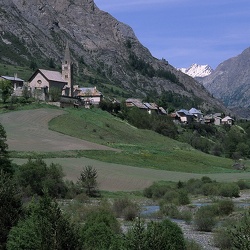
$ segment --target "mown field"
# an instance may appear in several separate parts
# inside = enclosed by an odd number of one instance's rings
[[[76,181],[83,167],[90,165],[98,169],[98,178],[100,190],[120,191],[141,190],[155,181],[183,181],[193,178],[199,178],[205,175],[219,181],[235,181],[241,179],[250,179],[250,171],[241,172],[232,169],[232,160],[208,155],[195,150],[188,145],[176,141],[147,130],[140,130],[109,114],[98,109],[87,110],[83,109],[43,109],[16,111],[0,114],[0,121],[6,129],[11,156],[16,163],[24,163],[29,156],[34,157],[41,155],[48,163],[55,162],[62,166],[67,179]]]

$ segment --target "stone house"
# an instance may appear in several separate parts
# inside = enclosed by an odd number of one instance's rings
[[[98,91],[96,87],[87,87],[79,88],[77,85],[73,90],[73,97],[76,97],[80,99],[83,104],[84,102],[85,106],[87,105],[98,105],[102,99],[103,97],[102,93],[99,91]]]

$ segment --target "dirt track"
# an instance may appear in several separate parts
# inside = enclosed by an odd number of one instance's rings
[[[108,147],[75,138],[52,131],[48,129],[48,122],[53,118],[57,116],[61,115],[66,112],[62,110],[50,109],[37,109],[35,110],[30,110],[10,112],[4,114],[0,114],[0,122],[4,127],[6,131],[7,135],[7,143],[9,146],[9,150],[18,151],[26,151],[49,152],[54,151],[77,150],[114,150]]]

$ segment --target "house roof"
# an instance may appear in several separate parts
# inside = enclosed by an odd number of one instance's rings
[[[159,107],[159,111],[160,110],[162,114],[167,114],[166,110],[162,107]]]
[[[189,113],[194,114],[202,114],[200,110],[198,110],[195,108],[191,108],[189,111]]]
[[[144,105],[140,99],[136,99],[130,98],[126,100],[126,103],[131,103],[136,107],[140,108],[141,109],[148,109],[148,107]]]
[[[223,122],[230,120],[235,120],[229,116],[227,116],[223,118],[222,121]]]
[[[179,114],[182,113],[187,116],[192,116],[192,115],[188,110],[182,109],[176,112]]]
[[[153,110],[158,110],[158,106],[154,103],[143,103],[148,109]]]
[[[10,76],[2,76],[0,77],[6,80],[15,81],[19,81],[23,82],[25,81],[17,77],[13,76],[14,77]]]
[[[61,82],[67,84],[67,81],[63,78],[61,73],[57,71],[53,71],[41,69],[37,69],[34,74],[33,74],[29,80],[30,81],[39,73],[43,75],[43,77],[45,77],[47,81]]]
[[[78,91],[80,91],[77,96],[101,96],[102,94],[101,92],[96,89],[96,87],[85,87],[81,88],[77,88]]]

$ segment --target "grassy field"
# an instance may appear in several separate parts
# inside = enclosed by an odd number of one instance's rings
[[[90,158],[112,163],[123,164],[139,167],[193,173],[210,173],[233,172],[232,167],[232,160],[208,155],[194,149],[187,144],[182,143],[160,135],[151,131],[138,129],[111,115],[98,109],[90,110],[73,110],[61,116],[56,117],[49,122],[50,129],[78,138],[113,147],[121,150],[121,152],[86,151],[82,152],[83,156]]]
[[[157,170],[148,168],[134,167],[126,165],[102,162],[97,160],[90,159],[83,157],[79,158],[62,158],[44,159],[49,164],[53,162],[61,165],[65,174],[67,179],[74,181],[77,181],[83,168],[88,165],[92,166],[97,170],[98,174],[98,185],[101,190],[112,191],[131,191],[142,190],[150,185],[154,182],[163,181],[170,181],[175,182],[182,181],[186,181],[192,178],[200,178],[204,176],[204,174],[191,173],[177,172],[173,171]],[[250,172],[239,172],[235,173],[221,173],[205,174],[213,180],[224,182],[233,182],[242,179],[246,180],[250,180]],[[18,164],[22,164],[28,161],[25,159],[14,159],[13,161]]]
[[[232,169],[232,160],[208,155],[195,150],[188,145],[146,130],[140,130],[109,114],[98,109],[87,110],[83,109],[51,109],[45,108],[29,110],[24,110],[0,114],[0,121],[6,129],[9,147],[11,151],[11,156],[17,164],[25,163],[28,157],[42,156],[48,163],[55,162],[62,166],[67,179],[76,181],[83,167],[90,165],[98,170],[100,189],[112,191],[126,191],[141,190],[156,181],[183,181],[193,178],[200,178],[205,175],[215,180],[222,181],[235,181],[241,179],[250,180],[250,172],[237,171]]]

